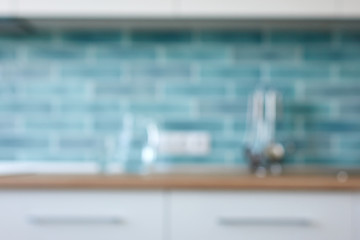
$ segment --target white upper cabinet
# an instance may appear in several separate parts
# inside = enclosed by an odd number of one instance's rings
[[[94,0],[90,1],[86,0],[54,0],[50,1],[46,0],[17,0],[17,12],[20,17],[72,17],[76,18],[87,17],[101,18],[120,17],[135,17],[139,18],[146,17],[156,17],[169,16],[173,14],[173,0],[151,0],[147,1],[139,0]]]
[[[150,0],[146,1],[142,0],[95,0],[91,1],[85,0],[0,0],[0,17],[7,16],[16,16],[26,18],[116,18],[131,18],[135,19],[160,18],[195,18],[216,19],[243,18],[264,19],[268,18],[289,19],[325,19],[348,18],[360,18],[360,0]]]
[[[13,9],[14,11],[13,7],[14,5],[12,0],[0,0],[0,17],[4,17],[13,15]]]
[[[360,17],[360,0],[342,0],[342,4],[341,13],[340,15],[344,17],[350,17],[348,18],[355,17]]]
[[[251,18],[274,17],[298,18],[302,17],[309,18],[334,17],[336,10],[336,0],[260,0],[178,0],[178,8],[179,14],[183,16],[198,17],[241,18]],[[360,1],[358,0],[349,0],[352,1]]]

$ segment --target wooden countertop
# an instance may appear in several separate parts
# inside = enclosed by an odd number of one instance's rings
[[[340,182],[333,176],[285,176],[279,177],[257,178],[253,176],[239,176],[181,175],[149,176],[114,176],[92,175],[24,175],[22,176],[4,176],[0,177],[0,189],[178,189],[189,190],[193,189],[216,190],[309,190],[355,191],[360,190],[360,177],[351,177],[345,182]]]

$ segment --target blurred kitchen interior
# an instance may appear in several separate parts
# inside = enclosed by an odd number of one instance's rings
[[[136,240],[146,238],[151,240],[210,239],[261,239],[360,240],[360,175],[360,1],[356,0],[148,0],[105,0],[101,1],[65,0],[0,0],[0,212],[0,238],[16,240],[69,239],[122,239]]]

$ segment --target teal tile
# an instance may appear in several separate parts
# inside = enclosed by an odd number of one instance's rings
[[[342,44],[360,44],[360,31],[358,30],[348,30],[346,31],[342,31],[340,35],[340,40]]]
[[[16,153],[14,152],[6,152],[2,151],[1,153],[0,151],[0,162],[2,161],[6,162],[13,161],[17,160],[16,155]]]
[[[159,160],[161,163],[174,164],[174,165],[179,164],[223,164],[225,163],[225,159],[224,161],[223,156],[191,156],[160,156],[160,160]]]
[[[301,102],[297,101],[299,102],[284,102],[283,107],[284,114],[299,115],[307,117],[312,116],[323,115],[327,116],[326,115],[330,116],[331,114],[331,105],[328,103],[310,102]]]
[[[347,135],[338,135],[339,143],[339,145],[340,149],[345,150],[353,149],[355,150],[359,150],[360,148],[360,137],[356,136],[350,137]]]
[[[172,43],[170,44],[179,43],[190,43],[192,40],[192,32],[188,31],[184,31],[176,30],[178,31],[157,30],[137,30],[131,32],[130,37],[131,41],[136,44],[138,43],[145,44],[143,43],[150,44],[156,44],[154,43],[163,44],[167,44]]]
[[[240,64],[242,65],[205,65],[201,66],[200,70],[200,74],[201,80],[206,81],[209,79],[230,80],[236,80],[240,81],[245,80],[259,80],[261,75],[260,68],[259,66],[250,65],[246,65]]]
[[[181,84],[172,83],[174,84],[166,84],[164,92],[166,97],[171,98],[169,97],[173,97],[184,98],[185,99],[189,97],[198,98],[207,97],[211,98],[212,97],[222,97],[226,96],[227,92],[226,87],[224,84],[185,84],[179,83]]]
[[[80,150],[84,151],[85,150],[90,151],[95,148],[98,148],[99,150],[104,147],[104,140],[100,140],[99,138],[93,137],[72,136],[69,136],[65,137],[60,137],[58,141],[60,150]]]
[[[360,114],[360,97],[358,93],[356,97],[355,97],[352,95],[350,95],[350,97],[348,101],[341,102],[339,107],[340,111],[340,115],[341,114],[344,116],[350,116],[355,115],[355,116]],[[344,95],[347,97],[348,97],[348,95]]]
[[[24,99],[23,101],[18,100],[2,102],[0,104],[0,113],[16,113],[20,114],[31,113],[49,113],[51,112],[53,108],[51,104],[47,101],[41,102],[35,102]]]
[[[95,119],[93,124],[93,128],[95,132],[108,132],[114,134],[118,133],[122,128],[122,123],[121,119],[113,118],[115,119]]]
[[[322,48],[316,47],[318,48],[305,48],[304,52],[304,56],[303,56],[305,61],[351,61],[359,61],[360,63],[360,48],[338,48],[334,49],[330,48]]]
[[[176,131],[174,130],[179,130],[190,131],[195,130],[212,131],[210,132],[219,131],[223,131],[224,129],[224,122],[220,120],[203,119],[195,120],[189,120],[183,119],[185,120],[167,120],[162,123],[161,126],[162,129],[171,130]]]
[[[318,97],[328,98],[330,99],[334,97],[338,98],[343,97],[348,98],[350,97],[357,98],[359,97],[360,89],[360,83],[354,83],[343,85],[345,84],[339,83],[338,84],[316,85],[311,85],[307,86],[306,90],[306,94],[307,96]]]
[[[243,119],[237,119],[233,122],[232,127],[232,131],[239,133],[239,132],[244,133],[246,129],[247,124],[246,123],[246,118],[241,118]]]
[[[333,167],[337,169],[346,168],[344,169],[355,167],[359,167],[360,165],[360,159],[358,156],[350,155],[346,155],[348,156],[340,155],[322,154],[317,156],[311,155],[307,155],[303,157],[302,163],[308,165],[320,165],[331,167]],[[342,159],[341,161],[338,159]]]
[[[95,85],[94,91],[97,97],[113,97],[122,98],[126,97],[127,98],[144,97],[155,96],[156,94],[156,86],[147,84],[136,84],[129,82],[131,83],[124,84],[126,83],[99,83]]]
[[[86,125],[85,120],[83,120],[75,118],[68,118],[65,116],[61,119],[37,118],[39,119],[25,119],[24,121],[24,125],[27,131],[56,131],[61,132],[65,131],[80,132],[85,130],[86,129]]]
[[[360,71],[359,64],[354,64],[350,65],[344,65],[340,66],[339,74],[339,78],[342,79],[351,79],[356,80],[356,81],[360,79]]]
[[[232,114],[245,116],[245,115],[247,111],[247,103],[246,99],[238,99],[234,100],[212,100],[202,101],[198,102],[198,110],[200,114],[211,114],[215,115]]]
[[[329,79],[331,74],[330,71],[330,66],[308,65],[274,65],[270,67],[270,75],[271,79],[284,78],[290,79],[313,80],[327,80]]]
[[[186,64],[174,64],[156,65],[150,64],[146,65],[142,64],[143,65],[134,65],[130,67],[130,75],[132,79],[146,80],[147,79],[163,80],[180,79],[189,79],[191,76],[191,70],[190,65]]]
[[[204,31],[200,32],[200,40],[205,43],[220,43],[249,44],[260,44],[263,40],[263,35],[262,31],[258,30],[216,30],[218,31],[213,30],[211,31]]]
[[[256,47],[258,48],[252,47],[239,47],[235,49],[234,54],[236,60],[241,62],[248,61],[294,61],[298,60],[298,49],[295,47],[286,48],[282,47],[281,48],[277,47],[263,48]]]
[[[145,61],[149,62],[152,61],[156,61],[157,57],[158,57],[157,53],[157,49],[154,47],[118,47],[114,46],[112,47],[100,48],[96,50],[95,57],[99,60],[97,61],[102,61],[106,60],[111,61]]]
[[[4,132],[13,132],[16,128],[16,118],[14,117],[1,115],[0,118],[0,135]]]
[[[16,54],[17,54],[15,49],[0,47],[0,61],[4,61],[15,60],[17,58]]]
[[[83,152],[70,153],[64,152],[54,153],[50,153],[49,151],[43,150],[45,151],[29,152],[24,152],[21,156],[16,159],[23,162],[34,162],[32,161],[41,162],[69,162],[73,163],[80,162],[90,162],[99,161],[100,156],[97,156],[97,152],[95,151],[88,153],[83,151]]]
[[[78,31],[66,32],[62,34],[62,37],[65,42],[70,43],[86,44],[89,43],[96,44],[107,43],[105,44],[112,43],[120,43],[122,38],[122,36],[121,32],[117,31],[105,31],[101,30],[103,31]]]
[[[28,64],[23,64],[25,65],[13,66],[2,66],[0,69],[0,80],[3,81],[25,81],[30,82],[36,80],[49,80],[50,78],[50,70],[49,66],[40,64],[34,64],[36,65]]]
[[[237,151],[237,150],[242,152],[243,150],[244,142],[243,140],[240,136],[236,138],[232,138],[214,137],[212,140],[211,144],[211,148],[215,151],[226,151],[224,150],[231,151]]]
[[[119,80],[124,74],[123,68],[118,65],[111,66],[98,64],[99,65],[87,65],[79,64],[81,65],[73,64],[71,65],[64,65],[60,70],[60,77],[63,79],[68,79],[81,81],[82,80],[95,80],[99,81],[112,80]]]
[[[159,113],[164,114],[179,113],[188,114],[190,111],[190,105],[185,101],[175,101],[177,102],[171,101],[173,102],[165,101],[161,102],[148,99],[150,100],[146,101],[132,101],[129,105],[128,111],[135,113],[151,114],[149,113]]]
[[[306,30],[273,30],[270,35],[270,40],[272,44],[330,44],[332,41],[332,33],[331,31],[323,30],[310,30],[312,31]]]
[[[6,83],[8,84],[0,84],[0,97],[14,97],[18,94],[19,90],[19,86],[16,85],[11,83]]]
[[[228,52],[229,49],[225,48],[209,48],[195,47],[197,48],[191,47],[184,47],[182,48],[169,48],[165,49],[165,58],[169,61],[199,61],[203,62],[210,61],[226,61],[231,60],[229,56],[230,56]]]
[[[33,60],[54,61],[80,61],[80,60],[84,61],[86,58],[86,52],[84,48],[78,48],[65,46],[59,47],[61,46],[49,45],[51,46],[38,47],[29,49],[28,53],[28,57]]]
[[[44,138],[35,137],[23,136],[15,136],[13,135],[9,136],[4,135],[0,136],[0,148],[15,148],[19,149],[36,148],[42,148],[46,149],[49,145],[48,139]]]
[[[312,120],[308,120],[305,124],[305,130],[310,131],[319,131],[332,133],[333,132],[356,132],[360,131],[360,123],[357,121],[336,120],[321,119]]]
[[[252,94],[253,94],[256,89],[267,89],[275,91],[279,96],[280,98],[284,98],[289,99],[294,98],[296,89],[295,88],[295,82],[291,81],[288,81],[288,79],[283,79],[275,78],[277,79],[272,79],[265,85],[260,83],[259,85],[257,82],[244,83],[240,82],[236,83],[234,90],[235,93],[237,97],[241,98],[248,97]]]
[[[27,97],[38,98],[44,97],[45,98],[57,97],[62,98],[84,98],[87,96],[87,92],[86,85],[82,84],[78,84],[58,82],[34,82],[30,84],[24,84],[18,88],[21,95],[23,95]]]
[[[36,31],[36,32],[20,34],[0,34],[0,42],[4,42],[8,43],[19,44],[40,43],[47,43],[51,42],[54,38],[54,34],[50,32],[46,32]]]
[[[112,113],[120,113],[121,107],[119,103],[112,101],[92,101],[88,102],[84,101],[68,102],[63,101],[65,102],[60,103],[60,108],[59,110],[64,113],[85,114],[83,113],[92,114],[96,114],[103,113],[101,114]]]

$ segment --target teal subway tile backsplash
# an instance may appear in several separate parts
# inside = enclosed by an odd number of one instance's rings
[[[5,61],[12,60],[16,59],[16,51],[15,49],[3,48],[0,47],[0,62]]]
[[[33,47],[28,50],[28,55],[29,59],[40,61],[54,61],[58,62],[65,61],[71,61],[84,60],[86,57],[86,53],[85,49],[71,46],[54,46],[50,45],[50,46]]]
[[[49,67],[45,68],[42,64],[35,64],[27,63],[23,65],[20,68],[16,63],[10,64],[6,64],[1,63],[0,68],[0,81],[9,84],[13,82],[23,82],[21,81],[31,82],[39,80],[49,80],[51,75],[51,70]]]
[[[334,62],[337,61],[342,62],[340,61],[347,62],[360,61],[360,46],[358,47],[348,47],[336,48],[329,50],[328,48],[322,47],[313,47],[305,48],[304,51],[304,57],[305,61],[330,61]]]
[[[225,61],[225,62],[229,60],[229,49],[225,46],[221,47],[209,47],[203,48],[205,47],[173,47],[165,49],[165,59],[169,61],[189,61],[193,62],[195,61],[212,62],[210,61],[220,62]]]
[[[16,114],[35,113],[33,114],[50,113],[52,110],[52,104],[47,101],[49,100],[43,101],[35,101],[27,99],[21,100],[17,100],[17,98],[13,99],[8,99],[5,101],[0,102],[0,114],[4,113],[11,114]]]
[[[259,80],[261,75],[261,69],[259,65],[239,64],[205,64],[200,66],[200,77],[203,81],[207,81],[210,79],[214,79],[218,81],[230,80],[245,81],[251,80],[253,82]]]
[[[167,84],[164,88],[164,94],[166,98],[175,97],[182,98],[186,97],[201,98],[207,97],[208,98],[223,98],[226,96],[227,92],[226,86],[222,84],[217,83],[217,84],[212,83],[206,84],[179,83],[175,83],[173,84]]]
[[[73,64],[65,64],[64,66],[60,66],[58,70],[57,69],[58,78],[63,79],[63,81],[67,80],[72,81],[109,81],[113,80],[117,82],[124,76],[124,71],[122,67],[118,64],[109,65],[109,64],[102,65],[100,64],[88,64],[80,63],[75,65]]]
[[[191,66],[188,64],[181,64],[183,63],[176,64],[170,63],[172,64],[155,64],[152,63],[148,64],[136,64],[129,66],[129,77],[134,80],[145,80],[147,79],[151,81],[158,80],[166,80],[177,79],[182,81],[190,78],[191,76]]]
[[[144,31],[135,30],[137,31],[132,31],[130,34],[130,40],[131,40],[133,44],[164,44],[189,43],[193,40],[193,36],[192,32],[188,31],[166,31],[152,30],[148,31],[142,30]]]
[[[49,142],[47,138],[39,137],[20,136],[8,135],[4,135],[0,137],[0,148],[10,148],[14,149],[23,148],[31,148],[29,149],[36,148],[42,148],[46,149],[49,145]]]
[[[277,31],[272,31],[270,34],[270,40],[272,44],[290,45],[295,44],[301,45],[314,44],[330,44],[333,40],[333,34],[331,31],[313,30],[275,30]]]
[[[327,80],[329,79],[331,74],[331,70],[329,65],[325,65],[303,64],[275,64],[270,66],[270,78],[276,79],[277,78],[285,78],[290,80],[294,80],[298,79],[306,81],[307,80],[311,81],[314,80]]]
[[[210,132],[212,152],[205,157],[161,156],[160,160],[167,163],[232,164],[244,165],[246,161],[242,152],[242,142],[246,126],[247,98],[259,84],[265,82],[283,94],[283,121],[277,124],[280,141],[293,140],[297,147],[296,153],[285,160],[290,164],[318,164],[360,166],[360,30],[338,29],[316,30],[270,29],[252,29],[140,30],[131,29],[121,30],[51,31],[24,35],[0,35],[0,161],[65,161],[69,162],[96,161],[104,157],[104,138],[115,138],[121,129],[123,116],[130,112],[140,117],[156,121],[161,129],[177,131],[184,130],[202,130]],[[130,156],[135,160],[132,169],[138,168],[143,137],[140,133],[135,139]]]
[[[208,30],[204,30],[199,33],[199,35],[200,41],[204,43],[227,44],[231,43],[232,44],[259,44],[263,42],[264,36],[263,32],[259,30],[254,30],[232,31],[226,30],[218,31]]]
[[[359,45],[360,43],[360,32],[358,31],[357,31],[346,30],[341,32],[341,36],[340,38],[342,43],[345,44],[354,44]]]
[[[114,61],[121,61],[125,62],[132,61],[144,61],[146,62],[155,61],[158,55],[158,52],[156,48],[152,47],[130,47],[105,46],[107,47],[100,48],[95,51],[95,58],[99,61],[103,61],[108,60],[109,62]]]
[[[299,53],[299,48],[295,46],[291,47],[276,47],[273,46],[269,47],[262,48],[256,47],[239,47],[235,48],[234,53],[235,60],[241,62],[254,61],[252,62],[267,61],[279,61],[290,62],[298,60],[300,58]]]
[[[353,80],[356,82],[358,81],[360,77],[360,73],[359,62],[357,62],[350,65],[342,65],[338,68],[340,68],[339,73],[340,76],[338,77],[343,80],[344,80],[348,79]]]
[[[113,43],[117,43],[121,42],[122,38],[122,34],[121,32],[109,31],[72,31],[74,32],[69,32],[62,34],[62,40],[70,44],[86,44],[90,43],[93,44],[106,43],[104,44]]]

